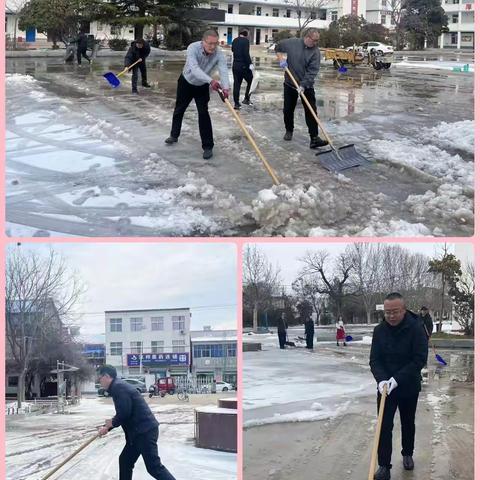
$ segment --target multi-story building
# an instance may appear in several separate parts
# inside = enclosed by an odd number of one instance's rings
[[[213,330],[209,327],[204,327],[203,331],[191,331],[191,348],[192,358],[191,371],[194,378],[201,381],[209,383],[214,379],[218,381],[222,380],[229,383],[237,384],[237,330]]]
[[[189,308],[135,310],[105,311],[106,353],[106,363],[115,366],[121,375],[133,375],[154,374],[158,377],[173,376],[186,376],[189,370],[190,361],[190,334],[191,314]]]
[[[442,0],[442,6],[448,16],[449,22],[448,24],[449,32],[441,34],[439,41],[439,48],[474,49],[474,5],[473,0]]]
[[[395,28],[391,20],[391,10],[392,0],[366,0],[365,14],[364,16],[365,20],[369,23],[381,24],[386,28],[390,29]]]

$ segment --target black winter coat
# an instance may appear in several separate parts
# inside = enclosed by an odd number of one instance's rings
[[[288,324],[286,319],[283,319],[280,317],[277,322],[277,332],[280,333],[285,333],[288,328]]]
[[[250,44],[249,40],[245,37],[239,36],[233,40],[231,48],[233,53],[233,69],[244,69],[249,67],[252,62],[249,52]]]
[[[313,336],[314,334],[314,323],[312,319],[310,319],[305,322],[305,335],[309,335]]]
[[[108,391],[112,398],[115,406],[116,414],[111,421],[114,428],[120,426],[123,428],[128,441],[132,441],[136,436],[159,426],[159,424],[141,394],[131,385],[119,379],[114,379],[108,389]]]
[[[428,312],[427,315],[423,316],[420,315],[419,318],[423,323],[424,324],[427,331],[427,335],[430,337],[432,335],[433,329],[433,321],[431,316]]]
[[[407,311],[403,321],[396,327],[390,326],[385,320],[375,327],[372,342],[370,356],[370,367],[377,383],[394,377],[398,384],[397,391],[399,397],[407,397],[416,395],[421,389],[421,371],[427,362],[428,354],[428,342],[422,322],[413,312]]]
[[[125,57],[124,66],[126,67],[131,65],[141,58],[144,63],[146,58],[150,54],[151,50],[149,43],[145,42],[142,48],[137,48],[136,43],[132,42],[130,47]]]
[[[81,33],[77,38],[77,49],[81,51],[86,51],[88,46],[88,38],[86,34],[85,33]]]

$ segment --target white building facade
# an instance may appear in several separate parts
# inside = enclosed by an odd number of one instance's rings
[[[448,24],[449,32],[441,35],[439,41],[439,48],[474,49],[474,5],[473,0],[468,1],[464,0],[442,0],[442,6],[448,16],[449,22]]]
[[[120,375],[134,375],[153,374],[157,377],[177,376],[187,376],[190,366],[190,336],[191,314],[189,308],[178,308],[174,309],[105,311],[106,358],[106,363],[115,366]]]

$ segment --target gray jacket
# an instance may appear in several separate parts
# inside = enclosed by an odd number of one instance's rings
[[[290,38],[280,41],[275,48],[275,52],[286,53],[287,55],[288,68],[300,85],[306,89],[313,88],[316,77],[319,71],[321,58],[320,51],[317,46],[309,48],[305,45],[303,38]],[[294,86],[287,73],[285,73],[285,83],[293,87]]]

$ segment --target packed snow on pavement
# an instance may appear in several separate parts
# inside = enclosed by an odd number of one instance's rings
[[[187,111],[179,143],[169,148],[163,141],[169,135],[177,81],[184,57],[149,60],[149,78],[154,87],[131,96],[128,76],[119,89],[112,90],[102,76],[103,72],[121,70],[121,58],[98,58],[92,67],[63,65],[60,58],[7,59],[7,232],[10,236],[66,234],[80,236],[164,235],[169,236],[247,235],[322,236],[358,235],[395,236],[431,235],[466,236],[473,233],[473,75],[435,68],[435,63],[423,61],[425,68],[411,69],[398,62],[388,71],[377,72],[369,68],[349,68],[347,74],[340,74],[324,62],[316,85],[318,111],[337,147],[353,142],[359,152],[373,161],[371,165],[334,174],[322,169],[309,145],[301,107],[296,109],[296,127],[293,142],[283,142],[282,99],[282,72],[270,56],[255,59],[260,80],[251,107],[245,107],[239,113],[282,183],[275,187],[223,102],[213,92],[210,106],[216,143],[213,160],[203,161],[194,104]]]
[[[22,415],[7,416],[6,429],[6,460],[7,480],[38,480],[60,463],[96,433],[96,428],[104,423],[104,419],[113,417],[114,409],[111,399],[95,398],[84,398],[79,405],[68,407],[68,414]],[[198,448],[194,447],[194,417],[193,406],[186,404],[162,405],[150,400],[152,410],[160,424],[160,432],[158,446],[160,458],[174,476],[179,479],[203,480],[207,479],[232,480],[237,478],[236,454]],[[120,427],[108,433],[105,437],[96,440],[64,466],[52,478],[78,480],[89,478],[101,480],[113,480],[118,478],[118,457],[125,443],[125,437]],[[141,458],[135,464],[134,479],[151,479]]]

